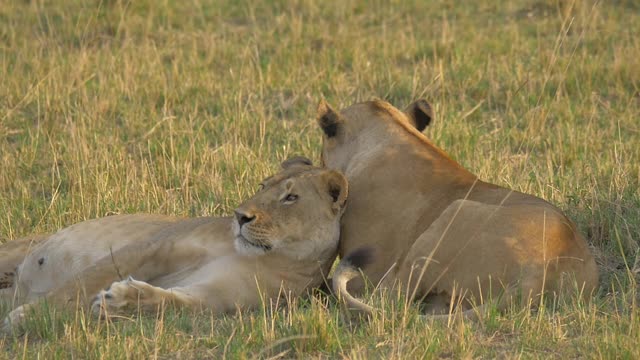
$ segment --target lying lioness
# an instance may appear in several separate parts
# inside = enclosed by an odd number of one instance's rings
[[[283,163],[283,171],[263,181],[259,191],[235,210],[235,217],[186,219],[159,215],[119,215],[83,222],[61,230],[50,236],[26,257],[17,270],[15,289],[18,301],[25,304],[12,311],[7,319],[7,327],[20,323],[27,307],[43,297],[58,304],[76,300],[80,289],[95,312],[112,313],[139,307],[143,309],[157,306],[163,302],[184,306],[209,308],[216,312],[232,311],[238,307],[255,307],[261,304],[261,294],[267,299],[284,294],[296,295],[321,284],[336,255],[339,236],[339,221],[345,207],[348,189],[346,180],[339,172],[312,167],[308,159],[296,158]],[[117,281],[120,276],[127,276],[126,280]],[[109,289],[99,291],[110,284]]]
[[[334,275],[334,290],[349,301],[351,306],[366,311],[371,309],[348,294],[346,284],[355,274],[353,260],[366,258],[360,252],[353,257],[348,256],[359,249],[369,248],[373,249],[373,262],[363,272],[370,281],[383,287],[400,285],[409,299],[425,299],[429,313],[445,314],[456,306],[471,315],[473,305],[500,298],[497,305],[501,307],[515,295],[520,295],[523,302],[528,303],[546,290],[554,293],[567,286],[575,287],[585,295],[590,295],[597,285],[598,273],[594,259],[583,237],[577,232],[574,224],[557,208],[542,199],[481,181],[432,144],[421,132],[432,121],[431,108],[427,102],[419,101],[410,105],[404,112],[383,101],[378,100],[356,104],[336,113],[324,100],[319,106],[317,120],[324,133],[322,159],[327,167],[342,171],[350,183],[350,205],[342,219],[342,230],[339,254],[345,258]],[[349,292],[360,295],[364,284],[359,278],[349,283]]]

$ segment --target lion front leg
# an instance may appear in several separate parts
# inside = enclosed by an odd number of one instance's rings
[[[5,318],[0,329],[0,333],[6,335],[14,333],[18,333],[22,332],[25,323],[26,317],[27,312],[32,310],[32,304],[23,304],[10,312]]]
[[[182,306],[193,306],[198,304],[199,302],[191,296],[178,289],[169,289],[169,290],[154,286],[143,281],[139,281],[129,277],[128,279],[115,282],[107,289],[102,291],[97,295],[92,303],[91,308],[92,312],[98,315],[103,314],[107,315],[116,313],[121,313],[126,310],[139,309],[146,310],[156,308],[164,303],[173,303]]]

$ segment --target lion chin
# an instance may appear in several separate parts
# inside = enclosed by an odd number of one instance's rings
[[[249,240],[242,235],[241,234],[237,234],[234,240],[234,247],[237,252],[242,255],[249,256],[260,256],[265,254],[270,251],[273,247],[266,245],[260,245],[253,242]]]

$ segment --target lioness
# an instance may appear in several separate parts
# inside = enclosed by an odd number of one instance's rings
[[[339,255],[345,258],[334,275],[334,291],[345,297],[352,307],[367,311],[371,309],[347,293],[346,282],[356,275],[350,262],[363,256],[348,257],[356,250],[369,247],[373,250],[374,262],[363,270],[367,278],[383,287],[400,285],[409,299],[424,299],[431,314],[446,314],[456,306],[472,317],[475,312],[472,308],[490,298],[499,299],[496,306],[503,307],[516,294],[525,302],[532,301],[544,291],[558,292],[564,283],[573,282],[584,295],[590,294],[597,285],[598,273],[594,259],[583,237],[577,232],[574,224],[556,207],[539,198],[484,182],[463,168],[430,142],[421,132],[432,120],[431,108],[426,101],[416,101],[403,112],[384,101],[375,100],[356,104],[336,113],[324,100],[318,105],[317,120],[323,132],[323,165],[343,172],[350,183],[349,209],[343,215]],[[349,284],[349,291],[359,295],[363,289],[363,282],[358,278]],[[570,275],[566,282],[564,274]]]
[[[235,210],[235,217],[206,217],[190,219],[156,215],[117,215],[83,222],[61,230],[50,236],[25,258],[17,270],[16,283],[17,301],[25,304],[12,311],[6,321],[8,327],[20,323],[28,306],[43,298],[62,304],[75,300],[80,289],[85,296],[79,296],[90,303],[94,312],[112,313],[139,307],[143,309],[156,307],[163,302],[184,306],[209,308],[216,312],[232,311],[238,307],[255,307],[261,304],[261,293],[266,299],[278,297],[280,293],[295,295],[320,284],[336,256],[339,237],[339,220],[345,208],[348,188],[346,180],[339,172],[310,166],[310,161],[303,157],[285,161],[281,172],[264,180],[259,191]],[[125,280],[117,281],[121,275],[130,277]],[[110,284],[108,289],[99,291]]]

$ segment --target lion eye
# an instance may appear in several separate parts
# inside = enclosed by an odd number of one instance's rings
[[[298,199],[298,195],[293,194],[289,194],[284,198],[285,202],[293,202],[297,200]]]

